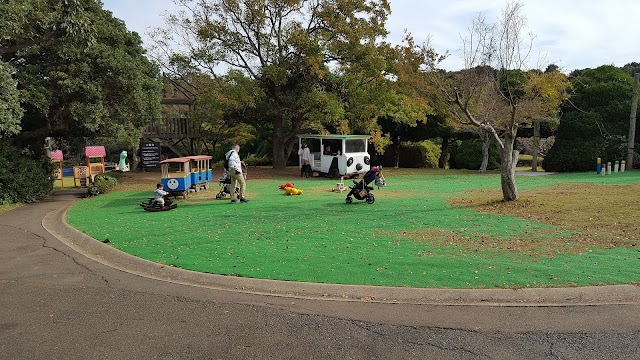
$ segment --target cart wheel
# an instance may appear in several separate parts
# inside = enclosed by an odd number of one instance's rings
[[[209,182],[205,182],[204,187],[205,190],[208,190],[209,188]]]
[[[366,196],[366,203],[369,204],[373,204],[375,201],[374,195],[370,193]]]
[[[350,204],[354,201],[353,200],[351,196],[348,196],[345,201],[346,201],[347,204]]]

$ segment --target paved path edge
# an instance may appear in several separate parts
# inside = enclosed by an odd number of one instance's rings
[[[161,281],[241,293],[303,299],[318,299],[334,301],[356,301],[390,303],[443,305],[468,305],[528,307],[549,306],[582,306],[640,304],[640,285],[620,285],[565,288],[482,289],[446,289],[393,287],[329,284],[257,279],[210,274],[191,271],[164,265],[139,258],[121,251],[90,237],[69,225],[66,221],[66,215],[71,205],[49,212],[42,220],[42,226],[57,239],[78,253],[94,261],[124,272]]]

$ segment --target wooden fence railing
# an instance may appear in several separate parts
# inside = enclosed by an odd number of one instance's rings
[[[154,138],[187,138],[197,136],[193,126],[187,118],[173,118],[171,119],[165,119],[163,123],[149,125],[143,133],[143,137]]]

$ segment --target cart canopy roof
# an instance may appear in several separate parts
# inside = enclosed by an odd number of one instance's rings
[[[301,139],[303,138],[307,139],[311,138],[320,139],[338,139],[342,140],[343,139],[347,140],[356,139],[369,139],[372,137],[369,135],[346,135],[330,134],[326,135],[320,134],[301,134],[296,136]]]
[[[212,158],[212,156],[204,155],[193,155],[195,156],[190,156],[184,157],[191,160],[211,160]]]
[[[191,159],[187,157],[182,157],[178,158],[172,158],[163,160],[160,162],[161,164],[166,163],[186,163],[190,161]]]

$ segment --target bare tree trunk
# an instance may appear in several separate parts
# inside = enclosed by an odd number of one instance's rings
[[[272,154],[273,158],[272,161],[272,165],[274,169],[282,169],[286,167],[287,158],[289,154],[285,155],[286,147],[283,140],[274,138],[272,144]]]
[[[503,201],[514,201],[518,199],[518,193],[515,178],[515,169],[518,161],[519,151],[514,149],[515,137],[511,138],[505,138],[503,142],[504,147],[500,150],[501,162],[501,184],[503,195]]]
[[[400,145],[396,144],[394,144],[394,164],[394,168],[399,168],[400,154]]]
[[[632,101],[632,106],[630,118],[630,123],[628,145],[627,161],[627,165],[626,165],[629,170],[633,168],[634,155],[635,151],[635,140],[636,120],[636,116],[638,100],[638,90],[640,79],[640,73],[635,73],[634,78],[634,87]]]
[[[482,130],[480,136],[483,142],[482,145],[482,161],[480,167],[479,172],[483,173],[486,172],[488,166],[489,154],[489,150],[491,142],[491,137],[486,131]]]
[[[538,159],[540,144],[540,121],[534,121],[533,123],[534,127],[533,146],[533,151],[532,170],[533,172],[537,172],[538,164]]]
[[[139,142],[137,145],[132,143],[132,162],[129,170],[133,171],[138,169],[139,161]]]
[[[438,167],[441,169],[446,169],[447,164],[449,155],[449,138],[447,137],[443,137],[442,139],[441,150],[441,154],[438,163]]]

